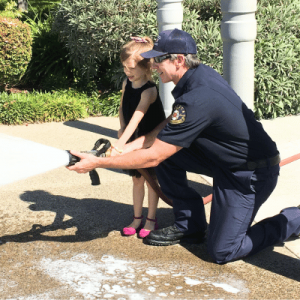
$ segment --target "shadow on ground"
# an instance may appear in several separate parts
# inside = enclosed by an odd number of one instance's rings
[[[79,120],[75,121],[68,121],[64,122],[64,125],[74,128],[91,132],[103,135],[109,138],[118,138],[116,130],[113,130],[108,128],[102,127],[98,125],[88,123],[83,121],[77,121]]]
[[[273,247],[269,247],[271,248],[266,249],[259,253],[242,260],[247,264],[255,266],[259,268],[285,277],[296,281],[300,282],[300,263],[299,259],[294,258],[275,251]],[[205,261],[212,262],[212,260],[209,255],[206,249],[206,242],[198,245],[192,244],[182,244],[183,247],[200,259]],[[234,267],[235,262],[231,263]],[[236,267],[239,268],[239,266]]]
[[[106,237],[112,231],[119,231],[131,222],[132,210],[132,205],[124,204],[103,199],[94,199],[90,198],[80,199],[70,198],[58,195],[54,195],[42,190],[26,191],[19,197],[26,202],[31,202],[28,208],[32,211],[38,212],[43,211],[55,212],[56,216],[52,224],[47,225],[33,224],[31,230],[13,235],[7,235],[0,237],[1,243],[12,242],[18,242],[23,243],[40,240],[45,241],[70,242],[81,242]],[[163,227],[173,224],[173,214],[171,208],[159,208],[157,211],[157,217],[160,221],[160,226]],[[75,234],[62,235],[60,230],[64,230],[75,227]],[[147,210],[144,208],[143,214],[147,215]],[[46,234],[51,231],[51,235]]]

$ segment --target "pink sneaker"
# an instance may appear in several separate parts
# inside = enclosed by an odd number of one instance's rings
[[[139,235],[140,238],[144,238],[148,236],[150,234],[151,230],[147,230],[143,228],[143,229],[140,230]],[[146,218],[148,221],[155,222],[155,226],[154,230],[157,230],[158,229],[157,218],[153,219]]]
[[[132,227],[127,227],[123,228],[122,233],[125,236],[129,236],[133,235],[138,232],[140,231],[143,226],[143,222],[142,221],[137,229],[136,229]],[[143,214],[141,217],[137,217],[133,216],[134,219],[143,219]]]

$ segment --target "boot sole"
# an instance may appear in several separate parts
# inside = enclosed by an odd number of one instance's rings
[[[148,244],[156,246],[166,246],[173,245],[181,243],[196,244],[204,243],[205,237],[191,237],[187,236],[180,239],[169,241],[160,241],[146,238],[145,241]]]
[[[145,242],[148,244],[155,246],[165,246],[174,245],[180,243],[180,240],[168,241],[160,241],[145,239]]]

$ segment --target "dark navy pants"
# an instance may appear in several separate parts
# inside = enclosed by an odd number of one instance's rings
[[[257,169],[253,171],[232,171],[217,167],[203,156],[196,154],[192,150],[184,148],[160,164],[156,169],[156,173],[163,192],[173,201],[173,209],[175,217],[175,224],[182,232],[189,234],[207,230],[207,225],[202,197],[195,190],[188,186],[186,171],[206,175],[213,177],[213,196],[210,220],[207,236],[208,250],[213,259],[218,263],[224,263],[253,254],[267,247],[283,241],[292,235],[300,233],[300,209],[294,207],[286,209],[276,216],[263,220],[251,227],[252,222],[259,208],[268,198],[276,186],[279,173],[279,165]]]

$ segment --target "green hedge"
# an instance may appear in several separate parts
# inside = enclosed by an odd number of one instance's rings
[[[22,77],[25,72],[31,57],[31,51],[32,40],[29,26],[25,24],[17,19],[7,18],[0,16],[0,91],[19,82],[20,78]]]
[[[42,93],[43,92],[34,91],[30,93],[26,92],[11,94],[7,94],[6,92],[0,93],[0,123],[9,125],[14,124],[45,122],[74,120],[91,116],[97,116],[101,115],[106,116],[115,116],[118,114],[121,92],[107,93],[93,92],[91,95],[71,89],[67,90],[57,91]]]

